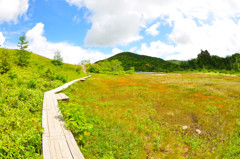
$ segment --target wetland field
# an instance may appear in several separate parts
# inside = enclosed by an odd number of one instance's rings
[[[122,75],[94,75],[84,82],[76,83],[63,92],[70,97],[69,102],[60,102],[59,106],[67,123],[67,127],[72,131],[79,146],[83,154],[87,158],[239,158],[240,150],[240,121],[239,117],[240,105],[240,77],[234,76],[207,75],[205,74],[189,74],[169,74],[164,75],[148,74]]]

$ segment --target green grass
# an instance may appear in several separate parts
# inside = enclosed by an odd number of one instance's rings
[[[60,86],[65,82],[84,76],[84,73],[80,74],[76,72],[77,66],[65,64],[61,67],[54,66],[49,59],[39,56],[35,54],[31,54],[30,65],[27,67],[20,67],[15,64],[16,57],[15,54],[16,50],[7,50],[11,57],[9,60],[11,63],[11,70],[5,74],[0,74],[0,158],[41,158],[42,154],[42,133],[43,131],[41,122],[42,116],[42,110],[43,96],[44,92]],[[54,73],[50,87],[49,79],[44,76],[45,72],[49,67]],[[0,57],[2,50],[4,49],[0,49]]]
[[[239,118],[240,104],[240,77],[199,74],[191,74],[149,75],[144,74],[142,75],[121,75],[117,76],[107,75],[94,75],[86,81],[82,83],[76,83],[64,92],[70,97],[70,102],[60,102],[60,108],[67,123],[67,127],[73,132],[76,140],[83,154],[87,158],[192,158],[240,158],[240,122]],[[184,125],[188,126],[187,130],[181,129]],[[201,134],[196,133],[196,129],[201,130]]]

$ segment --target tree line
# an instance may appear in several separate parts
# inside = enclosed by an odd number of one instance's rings
[[[201,53],[199,53],[197,58],[186,61],[181,63],[180,66],[182,69],[187,70],[212,70],[212,71],[216,70],[226,72],[230,72],[228,73],[235,72],[240,72],[240,54],[238,53],[236,53],[230,56],[228,56],[224,58],[217,56],[213,55],[211,56],[209,52],[206,49],[205,51],[201,50]]]

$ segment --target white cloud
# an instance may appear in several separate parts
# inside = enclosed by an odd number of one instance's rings
[[[165,57],[165,59],[172,59],[185,60],[193,58],[196,58],[201,49],[205,50],[206,48],[212,55],[216,55],[224,57],[227,55],[230,55],[234,53],[240,52],[240,45],[238,45],[240,42],[240,35],[236,33],[238,33],[240,29],[240,20],[238,23],[234,23],[232,20],[226,19],[219,19],[214,21],[211,25],[207,24],[200,26],[197,25],[194,20],[187,18],[182,17],[175,21],[173,31],[168,36],[171,43],[167,44],[161,41],[151,42],[149,46],[147,44],[143,43],[141,47],[136,53],[143,54],[158,57]]]
[[[157,41],[146,44],[142,44],[141,48],[136,52],[143,54],[147,54],[157,56],[163,56],[168,58],[175,57],[185,59],[196,56],[200,49],[208,49],[210,53],[222,56],[240,51],[239,45],[240,41],[240,34],[238,34],[240,27],[239,23],[240,13],[240,0],[194,0],[190,1],[184,0],[170,0],[166,1],[154,0],[130,0],[102,0],[99,4],[99,0],[66,0],[70,5],[74,5],[80,8],[85,6],[89,11],[91,13],[88,19],[92,24],[91,28],[88,32],[85,38],[85,44],[92,46],[105,46],[126,45],[134,41],[138,41],[144,38],[139,33],[150,24],[156,21],[160,21],[161,24],[168,23],[173,28],[171,33],[168,36],[170,41],[166,42]],[[158,35],[161,30],[157,29],[159,24],[155,24],[146,30],[146,33],[152,35]],[[233,18],[237,19],[234,23]]]
[[[0,0],[0,23],[4,22],[5,21],[7,22],[14,21],[16,24],[18,17],[25,15],[28,9],[29,5],[28,0]]]
[[[139,30],[139,25],[141,25],[141,22],[137,15],[133,14],[130,15],[123,12],[123,14],[118,16],[112,15],[106,15],[103,17],[98,18],[92,20],[94,21],[92,27],[88,32],[85,40],[85,44],[88,46],[114,46],[118,44],[123,45],[127,45],[127,44],[132,42],[137,41],[143,38],[142,36],[138,35]]]
[[[176,52],[178,50],[172,45],[168,45],[160,41],[155,41],[157,42],[152,42],[151,41],[150,46],[146,46],[148,45],[145,43],[142,44],[140,50],[137,51],[138,54],[150,56],[157,57],[162,57],[160,56],[171,54]]]
[[[3,35],[1,31],[0,33],[0,46],[2,46],[3,45],[5,41],[5,37]]]
[[[75,5],[79,7],[79,8],[83,6],[83,0],[66,0],[66,2],[67,2],[71,5]]]
[[[146,34],[152,35],[153,36],[157,36],[160,32],[161,31],[157,30],[159,28],[160,24],[158,21],[156,24],[154,24],[147,29],[146,30]]]
[[[100,52],[98,52],[91,50],[86,50],[78,46],[73,45],[65,42],[53,43],[48,41],[46,37],[42,34],[44,34],[44,24],[40,23],[38,23],[33,29],[29,30],[26,34],[26,36],[29,41],[29,45],[28,49],[38,54],[52,59],[54,55],[54,54],[58,49],[63,57],[64,62],[75,64],[79,63],[82,60],[89,60],[92,62],[98,61],[111,56],[112,55],[107,55]]]
[[[117,48],[114,48],[112,51],[113,54],[117,54],[122,52],[124,51]]]
[[[135,52],[137,49],[137,47],[132,47],[129,51],[131,52]]]

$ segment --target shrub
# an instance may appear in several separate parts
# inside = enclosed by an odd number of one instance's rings
[[[92,64],[94,65],[91,64],[87,65],[87,72],[96,73],[100,73],[100,71],[98,65],[94,64]]]
[[[50,83],[50,88],[52,85],[51,84],[51,80],[54,80],[54,73],[49,67],[45,72],[44,76],[47,77]]]
[[[39,67],[38,65],[38,70],[43,70],[44,66],[45,65],[40,65]]]
[[[66,77],[62,76],[64,75],[59,74],[57,75],[56,75],[55,79],[62,81],[64,83],[68,82],[67,81]]]
[[[9,53],[5,50],[3,50],[1,55],[0,58],[1,56],[0,69],[0,73],[3,74],[9,71],[11,67],[10,62],[10,58]]]
[[[34,79],[30,80],[27,84],[28,88],[35,89],[36,89],[37,84],[36,80],[32,80]]]
[[[122,66],[122,64],[119,60],[115,60],[107,61],[108,60],[104,61],[91,65],[88,65],[87,71],[94,73],[111,74],[117,75],[122,74],[124,74],[124,70]]]
[[[0,84],[0,96],[2,93],[2,84]]]
[[[21,88],[18,95],[18,99],[22,101],[26,101],[28,99],[29,93],[26,89],[22,88]]]
[[[10,72],[8,73],[8,77],[12,80],[16,78],[17,78],[18,75],[16,73]]]
[[[58,49],[55,53],[53,60],[51,61],[55,66],[59,66],[63,65],[63,58],[61,56],[60,50],[59,52]]]
[[[126,73],[129,74],[134,74],[135,72],[135,68],[134,67],[130,67],[130,70],[127,70]]]
[[[76,68],[76,71],[79,75],[81,73],[82,69],[82,67],[80,66]]]
[[[27,51],[23,50],[17,50],[16,54],[17,58],[17,59],[16,63],[20,66],[28,66],[29,62],[30,56],[31,53]]]

